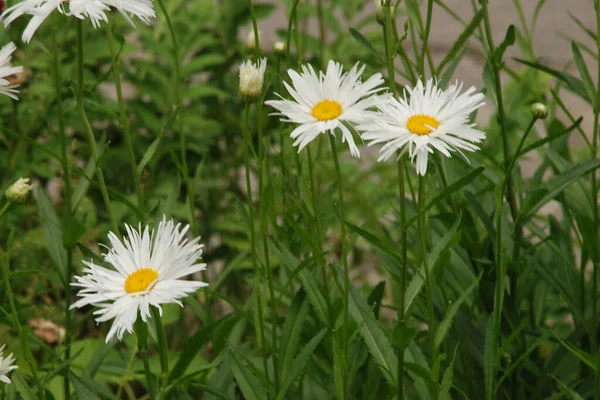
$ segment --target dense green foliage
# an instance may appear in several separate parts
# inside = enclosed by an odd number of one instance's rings
[[[574,19],[573,29],[584,29],[589,41],[571,43],[577,74],[552,69],[537,60],[531,39],[539,13],[545,12],[545,0],[538,0],[533,19],[514,20],[503,37],[491,37],[486,0],[475,2],[470,16],[456,15],[443,0],[395,0],[392,17],[376,16],[374,4],[360,0],[273,1],[254,4],[247,0],[172,0],[155,3],[156,19],[150,27],[136,21],[136,29],[114,11],[100,28],[54,11],[28,45],[19,39],[29,17],[19,19],[4,29],[3,44],[13,40],[19,47],[12,64],[23,65],[27,74],[17,102],[1,97],[0,155],[2,192],[20,176],[34,180],[34,196],[0,214],[0,240],[3,288],[0,292],[0,341],[16,358],[19,369],[9,374],[13,382],[0,388],[6,399],[48,398],[143,399],[158,391],[160,399],[391,399],[401,395],[410,399],[536,399],[545,398],[600,399],[598,273],[600,258],[597,168],[600,92],[596,75],[600,76],[598,27],[586,27]],[[442,88],[451,82],[468,49],[476,49],[487,60],[480,72],[490,121],[473,116],[488,136],[480,151],[450,158],[432,155],[426,177],[419,180],[407,156],[400,164],[407,216],[402,227],[397,165],[393,161],[379,163],[358,139],[362,159],[351,158],[338,136],[339,176],[326,134],[298,154],[289,137],[293,126],[281,123],[262,102],[284,92],[285,70],[309,62],[319,69],[331,58],[349,67],[358,61],[366,64],[365,77],[394,67],[398,93],[418,78],[436,76]],[[82,259],[99,262],[108,231],[127,223],[156,225],[163,215],[190,224],[194,234],[202,237],[207,274],[199,278],[211,285],[184,299],[184,307],[165,305],[162,322],[136,323],[136,334],[104,344],[110,323],[95,323],[92,307],[69,312],[76,291],[68,285],[83,267]],[[279,54],[264,46],[258,51],[269,59],[262,99],[249,105],[238,94],[238,65],[257,56],[240,39],[274,12],[284,12],[289,28],[278,32],[287,49]],[[433,60],[428,43],[431,13],[448,13],[463,30],[444,58]],[[584,100],[595,123],[589,133],[581,127],[582,110],[568,110],[560,98],[568,91]],[[56,323],[58,340],[48,340],[31,321],[39,317]],[[349,260],[348,320],[344,319],[344,250]],[[243,155],[248,148],[252,199],[249,208]],[[119,68],[125,102],[116,101],[114,68]],[[547,105],[549,116],[531,115],[530,106],[537,102]],[[145,337],[149,343],[150,375],[144,371]],[[79,69],[78,31],[82,27],[83,70]],[[570,137],[583,136],[585,148],[573,147]],[[125,131],[128,125],[132,140],[134,168]],[[517,160],[535,159],[526,172]],[[521,13],[521,0],[506,4]],[[95,143],[89,142],[88,116]],[[507,53],[520,55],[509,63]],[[106,209],[106,193],[113,210]]]

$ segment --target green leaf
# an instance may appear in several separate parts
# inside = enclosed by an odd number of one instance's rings
[[[396,348],[402,351],[406,349],[414,338],[415,338],[418,332],[416,329],[408,325],[407,325],[406,321],[400,321],[395,325],[391,334],[390,343]]]
[[[516,58],[513,59],[518,62],[531,67],[547,73],[564,82],[567,84],[567,89],[578,95],[582,98],[589,102],[591,102],[585,89],[583,82],[577,78],[565,72],[561,72],[548,67],[542,65],[536,62],[532,62]]]
[[[83,400],[101,400],[99,396],[90,391],[88,387],[81,382],[72,372],[68,372],[68,378],[79,397]]]
[[[18,371],[14,371],[11,377],[13,382],[16,387],[17,391],[24,400],[37,400],[32,390],[24,379],[22,374]]]
[[[402,258],[398,255],[398,251],[393,249],[386,245],[378,238],[374,235],[363,229],[351,223],[346,221],[346,225],[354,232],[361,236],[368,242],[374,246],[387,254],[400,264],[402,262]]]
[[[438,259],[443,252],[449,248],[455,241],[460,232],[458,232],[458,227],[460,226],[461,218],[460,214],[453,225],[432,250],[428,256],[428,264],[431,269],[430,273],[434,273]],[[407,315],[416,297],[424,286],[425,282],[424,278],[425,274],[424,265],[422,264],[418,272],[416,272],[407,289],[405,299],[405,312]]]
[[[250,400],[263,400],[267,398],[264,388],[257,377],[249,370],[239,352],[239,351],[231,345],[229,347],[229,354],[232,365],[232,371],[234,376],[245,399]]]
[[[281,377],[282,381],[286,380],[288,375],[293,367],[293,359],[300,342],[299,340],[302,329],[305,325],[305,319],[308,313],[308,303],[305,299],[305,292],[299,291],[294,298],[290,307],[282,330],[279,362],[280,360]]]
[[[592,78],[586,65],[582,55],[576,43],[572,40],[571,45],[574,58],[580,77],[582,81],[587,94],[589,98],[590,103],[595,107],[597,102],[597,96],[594,84]]]
[[[506,33],[505,37],[503,41],[494,52],[492,58],[494,63],[498,66],[502,64],[502,60],[505,52],[509,46],[512,46],[515,42],[516,38],[514,25],[510,25]]]
[[[159,135],[151,144],[147,149],[137,167],[137,173],[141,175],[143,171],[146,166],[151,160],[159,146],[163,138],[167,128],[178,114],[180,109],[174,108],[170,114],[164,122],[161,128]]]
[[[579,117],[572,125],[565,129],[557,133],[550,135],[538,140],[530,145],[523,148],[518,155],[519,157],[532,151],[542,146],[543,145],[561,137],[571,132],[576,129],[580,125],[583,120],[583,117]]]
[[[558,335],[554,334],[554,336],[562,345],[562,346],[578,359],[584,363],[589,367],[597,374],[597,367],[595,363],[595,357],[591,354],[577,347],[563,341]]]
[[[220,53],[206,53],[208,54],[201,55],[194,58],[188,64],[184,66],[182,72],[183,76],[186,76],[196,72],[200,72],[213,67],[224,64],[228,60],[225,56]]]
[[[84,178],[79,180],[73,192],[71,199],[71,207],[73,212],[77,211],[79,204],[86,194],[89,188],[90,184],[89,180]],[[84,170],[85,175],[93,178],[96,170],[96,160],[91,156]],[[105,135],[103,135],[102,138],[98,144],[98,157],[102,157],[104,149]]]
[[[372,311],[363,296],[359,293],[357,289],[350,285],[349,310],[352,317],[359,327],[359,331],[376,362],[382,370],[384,376],[390,385],[395,387],[397,383],[396,378],[396,371],[397,359],[394,350],[389,341],[386,333],[381,325],[375,318]],[[340,268],[336,268],[338,282],[343,279]]]
[[[45,194],[43,189],[37,188],[36,197],[45,237],[47,242],[48,251],[51,259],[58,270],[61,277],[67,283],[71,278],[66,276],[67,272],[67,257],[65,249],[63,245],[63,236],[57,214]]]
[[[283,400],[287,391],[296,379],[300,377],[302,372],[306,366],[311,356],[314,352],[316,348],[320,343],[327,332],[328,328],[324,328],[311,339],[302,349],[294,360],[292,367],[287,376],[283,381],[282,387],[277,397],[277,400]]]
[[[436,348],[439,348],[445,338],[460,307],[465,300],[469,297],[471,293],[478,285],[480,280],[483,273],[483,271],[479,276],[461,295],[458,300],[451,305],[447,311],[445,315],[443,320],[437,328],[435,335],[435,344]]]
[[[450,364],[446,369],[443,377],[440,391],[439,396],[439,400],[446,400],[450,399],[449,392],[452,386],[453,374],[453,370],[454,364],[458,350],[458,344],[455,349],[454,354],[452,360]]]
[[[353,38],[360,44],[372,53],[376,58],[379,62],[380,64],[384,64],[384,62],[380,55],[365,37],[357,30],[353,28],[349,28],[349,30]]]
[[[497,344],[494,338],[493,317],[490,317],[487,322],[486,329],[484,351],[484,372],[485,394],[485,400],[491,400],[494,398],[495,376],[496,371],[494,361]]]
[[[553,199],[567,187],[584,175],[600,167],[600,159],[594,159],[575,166],[555,177],[548,182],[542,187],[534,191],[531,195],[527,197],[522,210],[523,219],[526,220],[535,215],[540,208],[548,202]]]
[[[448,53],[440,63],[438,67],[437,75],[440,76],[443,69],[448,63],[456,59],[458,54],[462,48],[466,46],[468,40],[473,34],[475,30],[479,25],[484,14],[481,8],[475,15],[468,25],[465,28],[465,29],[454,43]]]

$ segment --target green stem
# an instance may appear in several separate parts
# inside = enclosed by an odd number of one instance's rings
[[[96,173],[101,192],[109,218],[111,222],[112,229],[115,234],[119,235],[118,226],[112,210],[112,207],[101,166],[94,134],[86,114],[83,101],[84,84],[83,83],[83,40],[82,21],[77,18],[77,76],[78,88],[77,95],[77,107],[79,112],[80,118],[84,125],[84,130],[90,146],[92,156],[96,164]]]
[[[136,322],[135,330],[138,340],[138,352],[142,359],[144,367],[149,394],[150,400],[154,400],[157,399],[156,387],[155,386],[154,381],[150,367],[148,355],[148,329],[147,324],[141,321],[138,315],[138,319]]]
[[[10,207],[13,203],[12,201],[8,201],[8,199],[0,211],[0,219]]]
[[[481,3],[482,5],[485,30],[485,35],[487,39],[489,52],[488,57],[488,61],[494,80],[494,89],[497,100],[498,114],[502,140],[504,161],[510,158],[508,142],[508,134],[506,124],[506,116],[503,101],[502,89],[499,70],[493,56],[495,52],[495,45],[494,45],[487,3],[490,0],[483,0]],[[507,181],[507,187],[506,194],[513,220],[516,220],[518,213],[516,196],[510,175]]]
[[[437,349],[435,344],[436,324],[434,312],[433,291],[433,283],[428,263],[428,254],[427,237],[428,233],[427,226],[427,213],[425,209],[426,203],[426,181],[423,176],[419,176],[418,195],[418,217],[419,235],[422,261],[424,266],[426,282],[427,312],[428,316],[431,365],[433,366],[437,359]],[[437,399],[438,387],[437,382],[432,386],[433,394],[433,398]]]
[[[295,0],[294,5],[293,3],[288,23],[286,42],[286,49],[285,47],[287,67],[290,68],[291,65],[290,52],[293,25],[296,18],[296,13],[298,5],[301,0]],[[299,53],[298,44],[296,39],[296,47],[297,53]],[[300,55],[297,56],[300,57]]]
[[[182,112],[181,105],[181,85],[182,81],[180,56],[179,51],[179,47],[175,31],[169,14],[163,0],[158,0],[159,6],[166,20],[173,47],[173,53],[175,73],[175,81],[174,90],[175,102],[180,108],[176,117],[176,123],[178,128],[180,141],[180,154],[184,181],[187,188],[187,199],[190,224],[191,229],[195,236],[198,234],[198,229],[195,214],[194,189],[189,175],[187,157],[187,153],[186,134],[181,116]],[[206,289],[205,294],[207,300],[209,299],[208,292]],[[211,309],[209,305],[208,310],[210,315]]]
[[[311,146],[307,146],[307,159],[309,171],[309,183],[313,210],[315,218],[315,227],[317,238],[317,243],[323,243],[323,239],[322,232],[320,212],[318,205],[318,196],[317,192],[318,184],[314,176],[314,169],[311,154]],[[324,254],[321,258],[321,273],[323,281],[323,288],[328,310],[328,316],[330,327],[333,331],[334,327],[332,314],[330,292],[329,284],[327,274],[327,262]]]
[[[263,252],[266,270],[270,302],[271,302],[272,335],[271,339],[272,343],[272,354],[274,369],[274,389],[275,393],[279,393],[279,385],[278,354],[277,336],[278,334],[278,306],[273,283],[273,272],[271,267],[268,240],[268,219],[266,215],[262,215],[268,210],[262,207],[264,197],[269,195],[265,191],[265,181],[269,172],[267,157],[267,147],[263,133],[262,124],[262,102],[258,101],[256,104],[256,122],[259,144],[259,159],[260,164],[259,179],[259,197],[261,201],[260,212],[260,221],[263,243]]]
[[[10,263],[9,248],[7,251],[3,253],[0,249],[0,254],[2,265],[3,276],[5,284],[6,293],[10,304],[13,327],[19,336],[23,352],[25,353],[25,359],[32,373],[33,379],[36,384],[39,393],[42,400],[46,400],[46,395],[44,387],[39,377],[36,364],[28,342],[27,331],[23,331],[19,319],[10,282]]]
[[[254,212],[254,206],[251,181],[251,173],[249,157],[251,141],[252,140],[249,134],[249,122],[250,104],[246,103],[244,107],[243,127],[244,149],[244,156],[247,196],[248,214],[250,227],[249,231],[252,259],[253,266],[255,274],[255,293],[257,300],[258,327],[256,327],[257,335],[260,339],[258,344],[261,348],[261,353],[264,371],[268,378],[269,373],[267,360],[265,336],[262,305],[263,305],[262,296],[262,291],[260,285],[261,275],[256,248]]]
[[[255,52],[256,62],[258,62],[260,58],[260,52],[259,33],[258,29],[257,20],[252,0],[248,0],[251,17],[253,27],[255,46]]]
[[[132,141],[127,114],[125,102],[122,93],[121,77],[120,66],[121,66],[120,57],[116,50],[112,30],[112,18],[109,18],[109,24],[105,25],[108,39],[108,45],[111,56],[113,75],[115,83],[120,115],[120,125],[125,143],[130,166],[132,173],[135,189],[138,207],[144,213],[144,201],[140,175],[137,168],[137,163]]]
[[[320,55],[320,62],[322,67],[325,67],[326,63],[325,58],[326,36],[323,7],[323,0],[317,0],[317,8],[319,25]]]
[[[162,319],[159,310],[155,307],[151,307],[152,318],[154,319],[156,329],[160,362],[162,375],[161,388],[161,393],[167,383],[169,369],[168,362],[168,347],[165,333],[164,328],[162,323]]]
[[[347,256],[345,222],[345,214],[343,190],[343,184],[340,167],[338,154],[334,136],[328,133],[332,154],[335,166],[338,191],[338,197],[340,217],[341,233],[340,241],[341,245],[344,284],[343,291],[343,312],[342,349],[344,361],[347,359],[348,347],[349,311],[349,291],[350,287],[349,276],[349,272]],[[346,368],[342,370],[343,378],[343,390],[344,398],[347,398],[347,389],[348,385]],[[345,368],[345,361],[343,365]]]
[[[405,315],[405,298],[407,278],[407,257],[406,234],[406,209],[404,172],[404,162],[402,158],[399,158],[397,163],[400,211],[400,226],[401,236],[402,278],[399,304],[397,313],[398,323],[404,323]],[[394,64],[395,52],[395,38],[394,34],[396,31],[392,23],[392,6],[390,1],[385,8],[385,17],[384,36],[386,47],[387,66],[388,70],[390,88],[394,98],[396,95],[396,88]],[[397,370],[398,400],[404,399],[404,386],[403,382],[404,372],[404,359],[405,353],[403,349],[399,349],[397,357],[398,359]]]
[[[596,359],[600,361],[600,349],[597,345],[598,313],[598,272],[600,260],[600,246],[599,239],[600,235],[598,231],[600,222],[598,203],[598,191],[596,171],[594,170],[591,174],[592,197],[593,201],[594,231],[593,239],[594,241],[592,248],[597,249],[593,262],[592,309],[592,352],[596,355]],[[592,159],[598,158],[598,144],[600,109],[600,80],[598,80],[598,86],[596,89],[596,98],[594,110],[594,129],[592,137]],[[596,39],[598,79],[600,79],[600,0],[594,0],[596,16],[596,28],[597,30]],[[600,374],[596,374],[594,396],[595,400],[600,399]]]
[[[427,11],[425,29],[422,46],[422,49],[420,55],[418,69],[421,75],[421,79],[426,80],[425,73],[425,57],[428,51],[428,45],[431,28],[433,7],[433,0],[427,0]]]

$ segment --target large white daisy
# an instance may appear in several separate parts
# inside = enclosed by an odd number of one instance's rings
[[[12,55],[16,49],[15,43],[11,42],[1,48],[0,53],[0,93],[10,97],[18,101],[18,97],[15,95],[19,92],[16,88],[20,85],[15,84],[11,84],[11,82],[8,78],[13,75],[23,72],[23,66],[17,66],[15,67],[11,66],[11,61]]]
[[[344,73],[342,65],[333,61],[329,61],[326,72],[316,73],[310,65],[303,66],[300,74],[290,68],[288,71],[293,87],[284,82],[286,88],[294,100],[285,100],[280,94],[281,100],[272,100],[265,102],[280,112],[275,114],[285,117],[282,121],[300,124],[291,134],[291,138],[296,139],[293,146],[298,146],[300,151],[320,134],[328,132],[334,135],[335,128],[340,128],[342,135],[342,140],[348,142],[352,155],[359,157],[360,153],[355,143],[351,131],[344,123],[357,124],[364,120],[368,115],[367,109],[373,106],[375,99],[375,94],[384,88],[379,87],[383,82],[382,74],[377,73],[363,83],[360,78],[366,66],[355,64],[350,71]]]
[[[185,237],[190,225],[180,228],[181,224],[175,225],[173,221],[163,218],[156,231],[150,231],[147,225],[142,233],[141,225],[137,230],[126,224],[127,236],[122,242],[112,231],[108,236],[111,245],[103,259],[115,269],[110,269],[96,265],[91,261],[83,263],[88,267],[83,270],[84,275],[75,277],[76,281],[71,285],[82,288],[77,295],[81,297],[70,309],[92,305],[100,308],[95,313],[97,323],[115,319],[106,339],[107,343],[116,334],[120,341],[126,331],[132,333],[139,312],[143,321],[147,321],[151,314],[150,307],[155,305],[162,314],[161,304],[172,303],[182,304],[178,299],[184,297],[200,288],[208,285],[207,283],[181,279],[189,275],[206,269],[206,264],[198,262],[202,254],[203,245],[198,243],[199,237],[189,241]]]
[[[408,149],[409,156],[413,161],[416,157],[416,166],[418,174],[425,175],[428,162],[428,155],[436,150],[448,157],[455,151],[474,151],[480,148],[475,144],[485,139],[485,132],[475,129],[475,125],[469,122],[471,113],[484,105],[484,95],[476,92],[476,87],[471,87],[461,95],[462,85],[457,82],[444,91],[438,88],[435,80],[431,79],[424,85],[420,80],[414,88],[407,88],[403,98],[382,97],[377,105],[379,110],[370,120],[359,125],[357,129],[363,132],[361,136],[365,140],[370,141],[369,146],[383,142],[378,161],[386,160],[398,151],[404,152]]]
[[[55,9],[62,13],[69,16],[74,16],[80,19],[90,19],[94,28],[99,28],[101,21],[108,22],[106,12],[110,11],[111,6],[121,12],[129,22],[133,23],[129,15],[135,16],[145,23],[149,24],[151,19],[155,17],[152,0],[23,0],[7,9],[0,16],[6,27],[18,18],[24,15],[31,15],[32,17],[25,29],[22,35],[22,40],[27,43],[30,42],[35,32]]]
[[[9,384],[12,382],[7,376],[10,371],[19,368],[15,365],[11,365],[15,362],[12,352],[8,357],[4,358],[3,353],[5,345],[1,345],[0,348],[0,381]]]

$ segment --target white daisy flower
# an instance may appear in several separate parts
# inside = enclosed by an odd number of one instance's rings
[[[380,151],[379,161],[386,160],[400,149],[404,152],[407,146],[411,162],[416,157],[416,166],[418,174],[425,175],[427,169],[428,155],[436,150],[449,157],[454,150],[462,154],[462,150],[474,151],[480,148],[473,143],[478,143],[485,139],[485,133],[474,128],[476,124],[469,124],[469,118],[471,113],[484,105],[484,94],[476,93],[476,88],[472,87],[461,94],[462,84],[455,83],[444,91],[438,88],[435,80],[431,79],[424,85],[420,80],[414,89],[407,88],[404,97],[398,99],[391,97],[381,98],[377,106],[379,110],[370,120],[357,126],[357,130],[365,132],[360,136],[365,140],[371,141],[368,145],[384,143]]]
[[[14,67],[10,64],[12,55],[16,49],[15,43],[11,42],[1,48],[0,53],[0,93],[10,97],[18,101],[18,97],[15,95],[20,92],[16,88],[20,85],[16,84],[11,84],[11,82],[8,78],[23,71],[23,66],[18,66]]]
[[[240,81],[239,86],[240,93],[247,98],[257,98],[262,92],[265,71],[267,64],[267,59],[263,58],[256,64],[251,61],[246,61],[241,64],[239,70],[239,77]]]
[[[82,288],[77,295],[81,297],[70,309],[92,305],[100,308],[94,312],[97,323],[115,319],[106,338],[107,343],[116,335],[121,341],[125,332],[132,333],[139,312],[145,323],[151,315],[150,307],[155,306],[162,313],[161,304],[172,303],[183,305],[178,299],[184,297],[200,288],[208,285],[207,283],[181,279],[186,276],[206,269],[206,264],[197,262],[202,254],[203,245],[198,243],[199,237],[189,241],[185,237],[190,225],[180,228],[181,224],[175,225],[173,221],[163,218],[156,231],[150,231],[147,225],[142,233],[141,224],[137,230],[126,224],[127,236],[122,242],[112,231],[108,236],[111,246],[103,256],[105,261],[113,266],[114,270],[96,265],[91,261],[83,263],[88,267],[83,270],[84,276],[75,276],[76,282],[71,285]]]
[[[7,375],[11,371],[19,367],[13,364],[15,360],[12,353],[4,359],[3,352],[5,345],[1,345],[0,348],[0,381],[10,385],[11,381]]]
[[[151,18],[155,17],[152,4],[152,0],[23,0],[7,9],[0,16],[6,27],[15,20],[23,15],[31,15],[32,17],[25,29],[22,35],[22,40],[27,43],[30,42],[35,32],[52,12],[56,10],[66,15],[75,17],[81,19],[90,19],[94,28],[99,28],[101,21],[108,22],[106,13],[111,7],[116,9],[122,13],[129,22],[133,23],[129,15],[132,14],[140,19],[145,23],[149,24]]]
[[[365,68],[357,63],[349,72],[343,73],[342,65],[333,61],[329,61],[326,72],[317,74],[310,65],[303,66],[301,75],[291,69],[287,71],[293,83],[293,89],[287,82],[283,83],[294,100],[285,100],[280,94],[281,100],[272,100],[265,103],[280,111],[276,114],[286,117],[281,121],[301,124],[292,132],[291,137],[295,139],[294,146],[299,146],[299,152],[321,133],[330,132],[333,136],[336,128],[340,128],[343,142],[348,141],[352,156],[359,157],[359,152],[351,133],[345,123],[356,124],[364,121],[369,115],[368,108],[374,105],[376,97],[372,95],[384,89],[379,87],[384,82],[381,73],[374,74],[364,83],[359,79]]]

